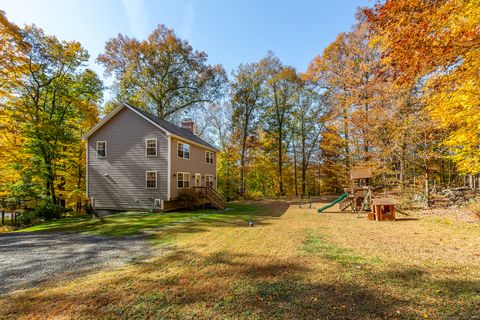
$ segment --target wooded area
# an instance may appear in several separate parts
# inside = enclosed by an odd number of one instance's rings
[[[29,208],[45,203],[59,204],[80,210],[85,197],[85,151],[81,136],[120,101],[125,101],[176,123],[186,114],[197,121],[198,134],[218,146],[218,188],[227,200],[267,198],[286,195],[295,196],[341,191],[347,184],[349,168],[363,164],[373,169],[377,187],[397,193],[407,200],[430,204],[430,194],[445,188],[466,187],[480,190],[480,9],[478,2],[469,0],[388,0],[358,11],[355,24],[349,32],[342,33],[301,72],[285,64],[270,51],[261,61],[241,64],[229,77],[221,65],[208,65],[206,53],[197,51],[162,24],[144,41],[121,35],[106,42],[105,52],[96,59],[105,67],[106,75],[114,77],[113,100],[103,102],[104,85],[97,74],[85,67],[89,55],[79,42],[60,41],[35,26],[18,27],[8,22],[4,14],[0,15],[0,145],[0,198],[5,202]]]

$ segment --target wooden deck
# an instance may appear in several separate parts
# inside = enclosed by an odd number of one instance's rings
[[[225,202],[220,194],[214,189],[210,187],[191,187],[196,193],[198,198],[194,206],[211,206],[218,209],[225,209]],[[186,205],[180,201],[176,199],[172,199],[172,200],[164,202],[163,211],[169,211],[186,208]]]

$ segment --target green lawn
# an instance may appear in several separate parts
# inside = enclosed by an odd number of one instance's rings
[[[70,230],[100,234],[124,235],[155,228],[169,223],[190,218],[195,221],[153,231],[150,239],[158,248],[150,258],[117,268],[109,267],[72,277],[59,276],[34,288],[0,295],[0,319],[41,319],[50,318],[73,319],[330,319],[476,319],[480,313],[480,224],[430,216],[386,222],[369,221],[365,215],[338,213],[338,206],[318,215],[316,209],[327,203],[316,203],[312,209],[301,209],[296,204],[283,201],[265,201],[257,204],[248,203],[231,205],[231,209],[223,212],[207,211],[148,214],[132,213],[108,217],[102,221],[65,219],[52,224],[44,224],[28,230]],[[249,227],[247,221],[255,219],[255,227]]]
[[[250,213],[256,210],[254,206],[243,204],[230,204],[227,209],[223,211],[217,210],[205,210],[157,213],[129,212],[111,215],[101,218],[82,217],[58,219],[58,220],[47,222],[19,230],[16,232],[63,231],[71,231],[84,234],[114,236],[124,236],[136,234],[146,230],[150,230],[174,223],[184,221],[200,220],[201,221],[231,219],[248,219]]]

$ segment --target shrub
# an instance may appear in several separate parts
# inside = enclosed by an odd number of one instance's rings
[[[38,218],[36,215],[35,211],[26,211],[17,215],[17,224],[21,226],[28,226],[32,224],[39,219]]]
[[[38,207],[33,211],[36,217],[41,219],[48,220],[57,219],[62,217],[63,215],[71,210],[54,204],[48,203],[47,203]]]
[[[265,199],[265,195],[260,191],[251,191],[253,192],[248,192],[246,196],[245,197],[246,200],[263,200]]]
[[[183,189],[182,192],[181,190],[177,199],[183,207],[192,209],[193,210],[199,203],[199,196],[196,191],[197,190],[191,189]]]
[[[89,203],[84,206],[85,212],[86,214],[91,216],[96,214],[95,213],[95,212],[93,208],[91,203]]]

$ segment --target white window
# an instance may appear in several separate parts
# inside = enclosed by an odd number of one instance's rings
[[[155,171],[146,171],[146,188],[149,189],[156,189],[157,187],[157,172]]]
[[[157,156],[157,139],[146,139],[146,155],[147,157],[152,156]]]
[[[214,156],[213,152],[209,151],[206,151],[205,153],[206,159],[206,163],[211,164],[215,163],[214,162]]]
[[[206,186],[209,187],[213,188],[214,184],[213,183],[213,175],[207,175],[209,174],[205,175],[206,182]]]
[[[190,180],[190,173],[181,172],[177,172],[177,188],[189,188]]]
[[[177,144],[177,156],[180,158],[186,159],[190,159],[190,145],[185,143],[179,142]]]
[[[107,156],[107,142],[105,141],[97,141],[97,146],[96,150],[97,154],[97,158],[106,158]]]

